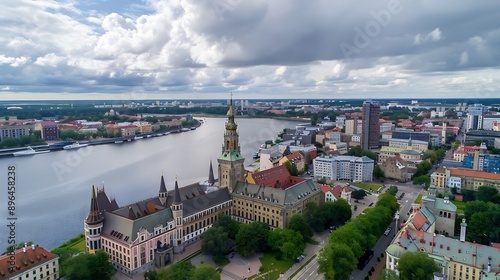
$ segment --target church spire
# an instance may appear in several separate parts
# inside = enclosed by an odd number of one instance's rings
[[[164,177],[162,173],[161,179],[159,193],[158,195],[161,203],[164,205],[167,199],[168,194],[164,180]]]
[[[89,214],[86,219],[86,223],[91,225],[99,223],[103,221],[103,217],[99,209],[96,194],[94,185],[92,185],[92,191],[91,204]]]
[[[237,128],[237,124],[236,124],[234,119],[235,119],[234,109],[233,105],[232,94],[231,92],[230,105],[227,114],[228,119],[226,125],[226,130],[234,130],[234,132]]]
[[[212,185],[216,182],[215,181],[213,170],[212,161],[210,159],[209,173],[208,182],[211,186]]]
[[[182,201],[181,202],[180,191],[179,192],[178,182],[176,178],[174,192],[174,197],[173,204],[180,204]]]

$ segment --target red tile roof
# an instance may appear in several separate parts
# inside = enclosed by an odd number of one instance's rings
[[[304,158],[303,157],[301,153],[295,153],[291,154],[284,156],[290,161],[300,160]]]
[[[427,221],[427,219],[418,211],[413,218],[412,221],[413,224],[417,230],[421,230],[423,226],[424,226]]]
[[[37,246],[34,246],[34,251],[31,246],[26,247],[26,252],[23,252],[23,249],[15,250],[15,261],[14,270],[9,269],[13,266],[10,264],[11,260],[11,256],[14,256],[14,255],[4,255],[0,256],[0,279],[6,279],[22,273],[25,271],[44,263],[45,262],[58,257],[58,256]]]
[[[281,166],[274,167],[269,169],[252,174],[252,177],[255,182],[255,184],[262,185],[270,187],[275,187],[284,188],[284,186],[289,186],[289,181],[291,176],[289,172],[285,166],[281,164]]]
[[[471,170],[461,169],[449,168],[450,174],[451,176],[464,177],[472,177],[484,179],[496,180],[500,180],[500,174],[491,173],[487,172]]]

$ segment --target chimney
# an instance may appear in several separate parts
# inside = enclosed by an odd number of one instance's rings
[[[35,250],[35,245],[33,243],[31,246],[32,250]]]
[[[21,248],[23,249],[23,253],[26,253],[26,247]]]

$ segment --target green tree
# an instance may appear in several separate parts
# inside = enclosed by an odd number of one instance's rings
[[[160,269],[157,274],[157,279],[160,280],[180,280],[191,279],[192,276],[194,272],[194,267],[190,262],[184,261],[182,262],[175,263],[165,268]]]
[[[352,212],[351,207],[345,199],[341,198],[333,202],[333,207],[336,217],[336,225],[342,225],[344,224],[351,219],[352,215]]]
[[[322,207],[318,206],[318,204],[312,201],[309,202],[305,204],[304,216],[307,222],[310,226],[315,232],[319,232],[323,231],[324,227],[323,226],[325,222],[324,214],[323,211]]]
[[[396,272],[393,270],[388,269],[384,268],[378,278],[378,280],[400,280],[400,279]]]
[[[488,245],[489,244],[488,235],[488,220],[487,215],[483,212],[478,212],[473,214],[469,222],[468,221],[467,239],[473,241],[477,243]]]
[[[159,273],[155,270],[149,270],[151,271],[147,271],[144,275],[144,279],[147,280],[157,280],[158,278],[157,274]]]
[[[203,253],[206,254],[212,255],[215,261],[218,261],[224,257],[222,256],[229,252],[230,246],[228,235],[228,233],[224,231],[224,227],[217,227],[213,226],[205,231],[202,235],[202,243],[201,248]]]
[[[423,155],[422,159],[425,160],[429,159],[433,165],[437,160],[438,158],[436,151],[432,150],[426,150]]]
[[[115,269],[109,261],[109,255],[102,250],[98,250],[95,254],[83,253],[79,254],[76,256],[68,259],[61,264],[65,275],[71,280],[102,279],[110,279],[114,275]]]
[[[425,186],[427,189],[430,185],[430,176],[426,175],[420,175],[422,176],[413,177],[413,184],[418,185],[425,185]]]
[[[483,201],[486,202],[494,201],[499,194],[498,190],[494,187],[488,186],[482,186],[478,188],[477,196],[477,200]]]
[[[2,147],[11,148],[18,146],[19,144],[17,139],[8,137],[5,137],[1,143],[0,144]]]
[[[350,279],[350,276],[356,265],[357,259],[349,246],[350,245],[339,243],[329,243],[320,254],[318,261],[319,265],[318,271],[324,273],[326,279],[332,280],[335,279]]]
[[[373,177],[378,179],[380,180],[381,178],[385,178],[385,176],[384,172],[378,164],[377,163],[374,167],[373,172]]]
[[[394,215],[397,210],[399,209],[399,205],[396,198],[393,196],[387,193],[385,193],[380,195],[378,200],[376,204],[376,206],[382,206],[388,208],[390,211],[391,215]]]
[[[400,273],[400,279],[405,280],[424,280],[433,279],[433,272],[439,272],[440,270],[438,266],[435,261],[428,256],[427,253],[421,252],[414,252],[406,251],[401,257],[397,265],[397,269]]]
[[[325,177],[322,178],[316,181],[319,183],[320,184],[326,185],[327,183],[327,181]]]
[[[285,163],[285,167],[286,167],[290,174],[290,175],[295,176],[296,176],[300,173],[299,172],[297,168],[296,165],[292,164],[290,161],[286,161]]]
[[[193,274],[191,278],[188,279],[195,280],[219,280],[221,279],[221,275],[214,268],[209,265],[205,264],[201,264],[195,269]]]
[[[254,222],[250,224],[241,224],[236,235],[235,243],[236,247],[236,251],[243,256],[250,256],[254,254],[258,251],[264,251],[267,247],[267,242],[269,230],[269,226],[267,224],[260,222]]]
[[[303,215],[299,214],[294,214],[291,218],[288,227],[290,229],[298,232],[301,234],[305,241],[309,240],[313,235],[313,232]]]
[[[470,201],[465,204],[464,212],[466,220],[469,221],[471,220],[473,214],[476,213],[483,212],[487,212],[489,207],[487,203],[483,201]]]
[[[281,252],[283,258],[289,260],[293,260],[302,254],[306,246],[302,236],[300,233],[290,229],[283,230],[279,228],[275,230],[269,232],[268,239],[268,245],[272,250]]]
[[[217,220],[214,224],[213,226],[218,227],[222,227],[227,234],[230,239],[234,240],[238,231],[239,223],[231,218],[230,216],[224,214],[220,214],[222,215],[219,215]]]
[[[367,195],[365,191],[362,189],[357,190],[352,192],[352,197],[356,199],[362,199]]]
[[[241,224],[239,227],[236,237],[235,241],[236,251],[243,256],[250,256],[256,253],[257,251],[258,244],[255,238],[253,238],[254,234],[252,230],[252,228],[250,224]]]
[[[489,203],[489,208],[486,214],[488,218],[488,230],[491,243],[492,242],[496,242],[496,243],[500,242],[500,204],[493,204]]]
[[[398,187],[396,186],[390,186],[388,190],[387,189],[387,193],[392,194],[390,195],[396,196],[396,195],[398,191]]]
[[[89,263],[89,268],[91,272],[93,279],[111,279],[114,274],[115,270],[113,266],[109,261],[109,255],[105,252],[102,250],[98,250],[93,257],[90,258]]]

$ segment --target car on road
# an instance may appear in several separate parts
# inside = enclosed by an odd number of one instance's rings
[[[388,227],[384,233],[385,236],[387,236],[390,232],[392,229],[391,227]]]
[[[296,258],[296,263],[298,263],[304,259],[305,257],[302,255]]]

